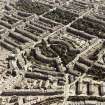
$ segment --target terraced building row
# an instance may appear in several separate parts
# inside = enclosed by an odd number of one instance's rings
[[[0,68],[1,66],[0,75],[0,93],[1,105],[54,105],[77,105],[75,104],[82,105],[104,105],[105,86],[104,85],[104,69],[105,71],[104,62],[105,64],[104,57],[105,44],[104,39],[105,39],[104,32],[105,27],[104,18],[104,6],[100,6],[97,2],[90,2],[92,1],[85,2],[76,0],[63,2],[63,0],[53,1],[54,4],[49,4],[49,1],[43,1],[20,0],[16,1],[9,1],[7,4],[6,1],[2,9],[3,11],[0,17],[0,44],[1,55]],[[97,4],[97,8],[95,7]]]

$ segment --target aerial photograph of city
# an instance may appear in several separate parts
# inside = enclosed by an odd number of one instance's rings
[[[105,105],[105,0],[0,0],[0,105]]]

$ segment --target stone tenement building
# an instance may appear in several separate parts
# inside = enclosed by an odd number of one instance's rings
[[[0,105],[105,105],[105,1],[103,0],[1,0],[0,3]]]

